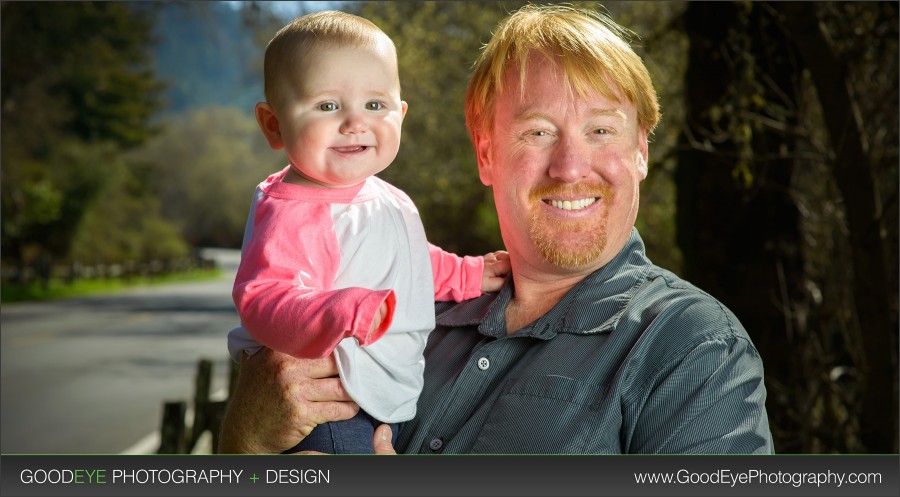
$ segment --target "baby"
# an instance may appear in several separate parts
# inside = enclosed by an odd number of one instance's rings
[[[396,51],[391,39],[370,21],[342,12],[328,11],[302,16],[280,30],[267,46],[264,65],[266,101],[256,105],[256,119],[271,148],[285,150],[289,165],[258,185],[245,234],[242,258],[232,293],[244,326],[229,333],[229,350],[236,361],[265,347],[306,359],[334,354],[343,386],[360,407],[359,415],[349,420],[320,425],[289,452],[308,450],[329,453],[372,453],[373,430],[381,423],[398,423],[413,418],[423,382],[423,352],[428,334],[434,327],[434,300],[465,300],[499,289],[510,269],[507,252],[494,252],[483,257],[457,257],[428,243],[416,207],[405,193],[373,175],[386,169],[398,154],[402,122],[409,106],[401,100]]]

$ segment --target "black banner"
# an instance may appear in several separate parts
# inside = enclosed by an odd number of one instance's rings
[[[0,455],[0,492],[4,497],[23,496],[348,496],[550,496],[724,496],[898,496],[900,459],[897,455],[821,456],[366,456],[333,456],[111,455]]]

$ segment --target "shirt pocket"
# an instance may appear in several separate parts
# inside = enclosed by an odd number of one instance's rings
[[[548,375],[513,378],[505,383],[491,408],[472,448],[471,453],[547,454],[618,453],[618,430],[611,433],[603,429],[600,413],[605,395],[605,386],[581,382],[565,376]]]

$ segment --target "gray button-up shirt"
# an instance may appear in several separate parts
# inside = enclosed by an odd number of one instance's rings
[[[762,362],[747,333],[734,315],[716,299],[649,261],[636,229],[622,251],[610,262],[580,282],[551,311],[515,334],[506,336],[505,310],[513,292],[511,281],[499,292],[457,304],[440,304],[437,313],[437,328],[431,333],[426,351],[425,383],[415,420],[404,423],[397,444],[398,451],[410,453],[550,453],[565,454],[670,453],[709,454],[774,452],[766,412]]]

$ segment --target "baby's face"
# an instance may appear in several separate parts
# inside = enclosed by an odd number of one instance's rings
[[[408,104],[401,101],[397,66],[393,50],[386,45],[372,48],[318,48],[304,59],[304,69],[294,72],[277,115],[285,150],[295,170],[313,185],[335,188],[352,186],[385,169],[395,158],[399,149],[402,122]]]

